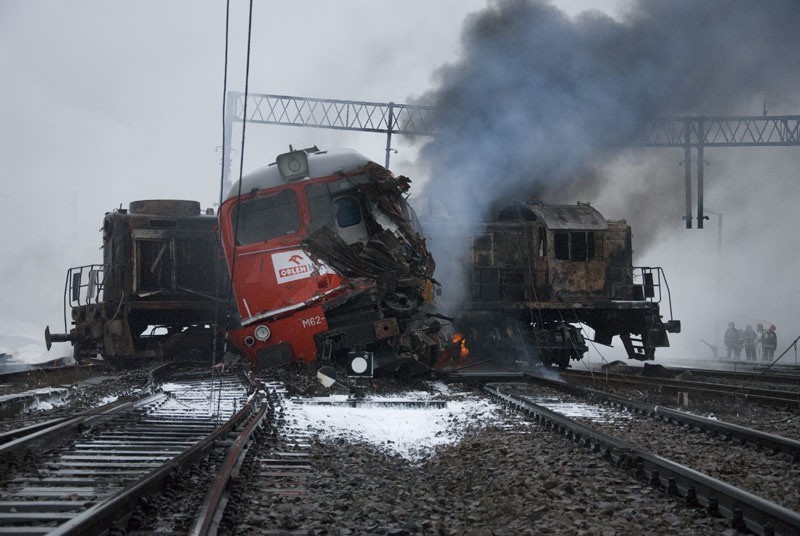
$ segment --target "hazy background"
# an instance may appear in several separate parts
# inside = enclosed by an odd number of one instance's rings
[[[198,199],[204,207],[215,206],[219,193],[225,6],[224,1],[47,1],[29,2],[0,0],[0,69],[4,80],[0,102],[0,156],[4,165],[0,209],[3,252],[0,263],[0,351],[9,351],[11,336],[33,338],[39,346],[19,353],[35,354],[41,348],[44,325],[62,330],[64,279],[68,267],[102,261],[99,230],[104,213],[142,198]],[[530,173],[531,184],[540,184],[546,170],[590,179],[587,189],[552,188],[546,191],[563,202],[589,201],[610,219],[627,219],[634,229],[635,265],[664,266],[672,292],[674,315],[683,321],[684,333],[672,336],[673,348],[658,352],[657,358],[710,356],[700,339],[715,341],[716,297],[720,296],[720,326],[771,321],[778,325],[779,352],[800,333],[800,290],[796,284],[797,174],[800,148],[707,149],[705,206],[724,215],[722,267],[717,269],[717,218],[712,214],[704,230],[684,229],[682,150],[633,149],[613,154],[602,144],[568,146],[558,162],[576,162],[561,170],[551,164]],[[499,12],[527,11],[526,3],[455,0],[387,2],[344,0],[336,1],[254,2],[250,92],[385,102],[425,102],[445,106],[461,80],[475,80],[470,65],[500,65],[482,54],[483,36],[491,41],[496,26],[475,27],[478,20],[504,21]],[[668,116],[688,113],[761,115],[764,97],[771,115],[800,113],[795,49],[797,12],[771,14],[755,21],[736,1],[724,21],[701,30],[707,49],[678,38],[682,54],[696,58],[691,72],[678,69],[638,85],[602,117],[626,114],[633,97],[647,99],[647,106],[633,106],[640,115],[654,109]],[[497,56],[543,61],[529,72],[559,77],[550,46],[565,35],[572,38],[552,49],[566,57],[590,43],[647,40],[646,52],[675,46],[669,34],[651,38],[634,30],[648,27],[636,2],[563,1],[536,16],[536,31],[516,44],[536,45],[541,52],[520,54],[500,46]],[[245,172],[270,162],[289,146],[352,147],[383,163],[385,136],[310,129],[249,125],[244,163]],[[437,151],[437,146],[395,137],[392,170],[414,179],[414,196],[434,193],[444,163],[471,150],[461,143],[457,152]],[[232,1],[229,89],[243,91],[247,2]],[[527,118],[513,106],[512,93],[489,100],[456,93],[457,102],[490,118],[507,102],[516,122],[490,125],[489,133],[525,132]],[[475,152],[490,162],[506,147],[505,159],[517,161],[514,185],[527,183],[519,168],[540,161],[533,156],[541,145],[518,139],[509,145],[502,140]],[[550,120],[574,121],[587,116],[567,99],[548,106]],[[507,190],[480,173],[484,182],[465,182],[461,188],[487,198]],[[574,91],[558,90],[581,101],[581,70],[566,77]],[[695,89],[691,102],[673,98],[675,81]],[[790,49],[767,49],[754,56],[752,43],[784,41]],[[646,2],[677,12],[691,8],[692,2]],[[745,66],[764,65],[735,77],[739,61]],[[239,132],[234,137],[234,164],[239,164]],[[543,130],[541,122],[531,126],[530,142]],[[605,57],[597,52],[583,68],[598,64]],[[522,20],[508,31],[526,33]],[[599,28],[601,41],[585,40]],[[603,13],[580,15],[598,5]],[[600,347],[608,358],[619,353]],[[625,42],[610,51],[629,50]],[[585,110],[606,106],[601,100]],[[777,1],[773,7],[797,5]],[[724,103],[715,97],[724,88]]]

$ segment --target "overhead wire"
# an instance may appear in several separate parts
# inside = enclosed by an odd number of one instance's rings
[[[226,0],[225,27],[224,61],[223,78],[222,105],[222,152],[223,156],[220,169],[220,182],[218,207],[221,207],[225,177],[225,168],[228,164],[225,160],[226,148],[228,141],[226,137],[227,88],[228,74],[229,42],[230,16],[230,0]],[[221,301],[219,284],[215,284],[215,321],[212,336],[212,367],[217,361],[218,338],[220,321],[220,309],[219,305]],[[215,276],[215,281],[219,281],[219,262],[214,264]],[[226,319],[230,300],[230,295],[229,293],[226,308]],[[222,243],[217,239],[217,245]]]
[[[252,24],[253,0],[249,0],[246,60],[245,85],[239,172],[238,191],[237,196],[241,195],[247,111],[247,103],[249,88],[249,79],[252,35]],[[228,140],[225,139],[227,115],[227,89],[230,21],[230,0],[226,0],[226,17],[225,48],[222,114],[222,121],[223,155],[226,154],[225,147]],[[233,296],[233,281],[236,259],[236,237],[238,233],[238,212],[237,210],[233,239],[233,247],[230,273],[225,310],[226,314],[225,329],[226,335],[229,330],[231,321],[231,304]],[[223,157],[221,169],[219,206],[221,210],[225,176],[225,167],[227,163]],[[215,365],[216,343],[217,330],[215,328],[213,337],[212,366],[212,391],[213,389],[213,373],[216,369]],[[223,375],[220,369],[219,380],[219,389],[217,395],[217,414],[219,414],[221,403]],[[219,312],[219,307],[217,307],[217,315]]]
[[[246,135],[247,113],[247,106],[249,94],[249,81],[251,54],[252,34],[252,28],[253,0],[249,0],[248,25],[246,56],[246,63],[242,120],[242,128],[237,193],[237,200],[241,200],[242,190],[242,184]],[[236,210],[234,219],[230,274],[230,279],[228,289],[227,306],[228,312],[226,323],[226,332],[229,330],[231,321],[230,309],[233,297],[233,282],[236,268],[237,252],[237,239],[239,227],[239,210]]]

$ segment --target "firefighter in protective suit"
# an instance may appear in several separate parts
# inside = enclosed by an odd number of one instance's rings
[[[762,344],[763,360],[770,361],[774,358],[774,353],[777,347],[777,337],[775,331],[776,329],[775,325],[771,325],[767,330],[765,330],[762,336]]]
[[[756,361],[756,343],[757,335],[752,326],[748,324],[745,329],[743,334],[745,355],[748,361]]]
[[[741,352],[743,344],[741,333],[735,326],[734,322],[729,322],[728,327],[724,335],[724,343],[727,353],[727,358],[729,361],[735,352],[737,359]]]

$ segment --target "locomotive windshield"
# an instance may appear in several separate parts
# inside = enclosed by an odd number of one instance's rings
[[[350,197],[342,197],[335,200],[337,223],[339,227],[344,228],[356,225],[361,222],[361,210],[357,199]]]
[[[237,229],[236,245],[245,245],[267,240],[295,233],[300,229],[300,223],[295,193],[288,189],[268,196],[257,198],[251,197],[241,202],[233,208],[231,215],[232,226]]]

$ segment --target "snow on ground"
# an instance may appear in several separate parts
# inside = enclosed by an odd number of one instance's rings
[[[293,421],[298,428],[315,431],[323,441],[342,438],[348,441],[361,441],[370,443],[385,451],[397,454],[411,461],[419,460],[431,452],[435,446],[455,443],[462,437],[467,423],[486,425],[499,421],[499,406],[486,400],[477,400],[466,395],[461,396],[449,392],[445,384],[433,384],[436,394],[421,391],[405,393],[401,396],[369,396],[366,402],[353,407],[346,404],[347,395],[335,395],[317,398],[311,403],[303,403],[295,398],[287,404],[289,422]],[[447,398],[447,406],[443,408],[396,407],[380,405],[401,400],[441,400]]]
[[[98,400],[96,404],[95,403],[95,407],[100,407],[110,403],[115,402],[119,399],[119,395],[117,394],[111,394],[105,396]]]
[[[23,412],[40,411],[47,411],[51,410],[55,407],[63,406],[69,403],[69,389],[62,387],[49,387],[45,388],[33,389],[19,393],[15,393],[4,395],[0,395],[0,403],[5,403],[17,399],[23,400],[25,405]]]
[[[222,416],[226,418],[232,415],[245,404],[247,398],[246,393],[243,389],[239,396],[227,388],[220,389],[217,381],[207,381],[199,385],[192,383],[164,383],[160,387],[163,392],[170,396],[167,400],[159,404],[159,410],[168,412],[173,411],[182,411],[186,414],[197,417],[216,416]]]

